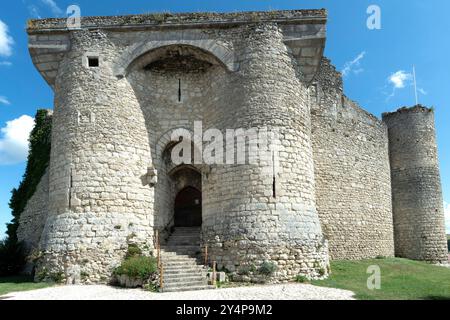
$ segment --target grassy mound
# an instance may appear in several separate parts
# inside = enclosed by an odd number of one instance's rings
[[[417,300],[421,299],[428,300],[450,300],[450,268],[441,267],[428,264],[424,262],[415,261],[397,258],[388,258],[384,259],[375,259],[359,261],[335,261],[331,262],[331,267],[332,273],[327,280],[312,281],[313,285],[344,289],[354,291],[356,299],[371,300],[408,300],[413,299]],[[380,267],[381,273],[381,289],[371,290],[367,288],[367,279],[371,274],[367,274],[367,268],[372,265],[376,265]]]

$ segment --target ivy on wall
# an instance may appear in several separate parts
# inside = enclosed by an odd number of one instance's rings
[[[12,211],[13,218],[12,222],[8,225],[7,234],[9,238],[17,240],[16,233],[20,216],[20,215],[24,210],[27,203],[34,193],[39,182],[44,174],[49,162],[50,157],[51,137],[51,117],[49,110],[42,109],[37,111],[35,118],[35,126],[30,134],[29,143],[30,141],[28,160],[24,176],[18,188],[14,188],[12,191],[12,196],[9,205]]]
[[[17,272],[23,259],[21,256],[21,244],[19,244],[16,233],[19,225],[20,215],[24,210],[28,201],[34,193],[41,179],[45,172],[50,160],[51,136],[52,114],[50,110],[42,109],[37,111],[35,118],[35,125],[30,134],[29,141],[29,153],[25,172],[18,188],[13,188],[9,206],[12,211],[13,218],[11,222],[7,224],[7,237],[4,241],[0,242],[0,274],[9,274]]]

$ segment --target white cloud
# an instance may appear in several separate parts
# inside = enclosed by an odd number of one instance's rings
[[[393,73],[389,76],[387,80],[388,82],[392,87],[392,91],[390,95],[388,96],[386,101],[395,96],[395,94],[396,90],[405,88],[405,87],[414,85],[413,81],[414,77],[412,73],[405,72],[404,70],[400,70]],[[421,87],[417,87],[418,94],[419,93],[423,95],[427,95],[429,93]]]
[[[0,61],[0,66],[12,66],[12,63],[9,61]]]
[[[9,34],[9,30],[7,25],[1,20],[0,21],[0,56],[10,56],[12,53],[12,46],[14,42],[12,37]]]
[[[405,87],[408,82],[412,80],[413,77],[412,74],[404,72],[403,69],[392,74],[389,78],[389,82],[393,85],[395,89],[400,89]]]
[[[28,141],[29,135],[34,126],[34,119],[27,115],[22,115],[21,117],[7,122],[5,127],[1,128],[0,131],[2,136],[0,139],[0,165],[20,163],[26,160],[28,153]]]
[[[445,220],[446,230],[447,234],[450,234],[450,203],[444,202],[444,210]]]
[[[418,92],[419,92],[423,95],[427,95],[429,93],[422,88],[417,88]]]
[[[27,7],[28,10],[30,15],[34,18],[41,19],[41,14],[40,16],[39,10],[35,5],[31,5]]]
[[[63,14],[63,10],[60,8],[58,6],[54,0],[41,0],[41,2],[49,8],[55,16],[60,16]]]
[[[348,76],[353,70],[353,73],[358,74],[364,71],[364,69],[360,67],[361,60],[363,59],[366,54],[365,50],[352,60],[347,62],[346,62],[342,71],[343,76],[345,77]]]
[[[5,97],[4,96],[0,96],[0,104],[9,105],[10,105],[10,101]]]

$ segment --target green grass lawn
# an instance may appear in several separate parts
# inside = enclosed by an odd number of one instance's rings
[[[397,258],[388,258],[384,259],[376,259],[360,261],[335,261],[331,262],[331,267],[332,273],[328,279],[317,281],[311,281],[314,285],[344,289],[350,290],[356,293],[355,298],[365,300],[407,300],[430,299],[437,300],[450,299],[450,268],[436,266],[421,262]],[[370,275],[366,273],[367,269],[371,265],[379,265],[381,272],[381,290],[369,290],[367,287],[367,280]]]
[[[30,277],[20,276],[14,276],[12,277],[0,277],[0,296],[11,292],[22,291],[37,289],[48,287],[54,285],[50,283],[34,283]]]

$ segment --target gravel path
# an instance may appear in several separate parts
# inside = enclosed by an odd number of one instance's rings
[[[348,300],[352,299],[353,292],[344,290],[319,287],[306,284],[281,284],[277,285],[242,287],[221,289],[184,292],[164,293],[154,293],[148,292],[138,289],[124,289],[116,288],[104,285],[97,285],[83,286],[79,285],[65,286],[58,286],[30,291],[10,293],[4,296],[0,296],[0,300],[4,299],[7,300],[242,300]]]

